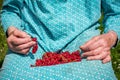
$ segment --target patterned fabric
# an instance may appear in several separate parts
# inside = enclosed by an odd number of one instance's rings
[[[120,1],[118,0],[4,0],[3,8],[1,18],[2,20],[2,24],[5,31],[5,33],[9,26],[14,26],[21,30],[25,31],[26,32],[33,37],[37,37],[39,46],[37,53],[31,56],[32,55],[21,55],[13,52],[9,50],[5,58],[2,68],[0,72],[0,80],[117,80],[114,74],[114,72],[112,68],[111,62],[104,64],[99,60],[88,61],[85,59],[82,60],[82,62],[76,62],[58,65],[31,68],[29,64],[34,64],[36,59],[41,57],[45,52],[50,51],[58,51],[56,50],[68,51],[73,52],[71,51],[79,50],[79,46],[83,45],[86,41],[90,40],[93,37],[100,34],[100,30],[97,28],[101,25],[97,22],[100,18],[101,14],[101,10],[103,9],[105,14],[103,23],[105,27],[104,33],[105,31],[105,33],[111,30],[115,31],[118,35],[118,39],[120,39]]]

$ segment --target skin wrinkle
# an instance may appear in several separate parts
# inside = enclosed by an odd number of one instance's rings
[[[103,63],[108,61],[109,60],[110,62],[111,58],[110,57],[109,58],[111,52],[110,51],[111,46],[113,46],[115,42],[115,39],[118,37],[114,38],[114,41],[111,35],[112,33],[112,31],[111,31],[107,33],[102,35],[96,36],[92,38],[82,46],[80,48],[83,50],[84,54],[83,52],[82,57],[87,57],[88,60],[100,60],[98,59],[102,60]],[[103,49],[99,50],[100,46],[102,48]],[[108,54],[109,56],[107,56]],[[105,59],[106,58],[108,59]]]

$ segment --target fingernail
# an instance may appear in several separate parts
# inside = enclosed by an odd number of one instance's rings
[[[82,59],[86,59],[87,57],[82,54],[81,57]]]
[[[106,63],[102,61],[103,65],[104,64]]]
[[[25,54],[26,56],[30,53],[29,52]]]
[[[91,60],[92,59],[88,57],[87,60]]]
[[[30,34],[29,36],[28,34],[27,37],[31,38]]]
[[[83,58],[84,56],[82,53],[81,57]]]
[[[37,42],[33,41],[33,44],[37,44]]]
[[[80,46],[80,48],[83,48],[83,46]]]
[[[103,61],[101,62],[104,64],[107,62]]]

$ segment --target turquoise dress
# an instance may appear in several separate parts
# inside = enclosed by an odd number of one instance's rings
[[[49,66],[37,67],[33,67],[35,68],[30,67],[31,64],[34,64],[36,59],[41,58],[44,53],[50,51],[55,51],[59,50],[64,51],[68,51],[72,52],[76,50],[80,50],[79,46],[83,45],[86,41],[90,40],[91,38],[95,36],[100,35],[100,31],[98,28],[100,25],[98,21],[100,19],[101,15],[101,10],[104,10],[104,14],[105,14],[103,23],[105,28],[104,33],[108,32],[108,31],[112,30],[116,32],[118,36],[118,39],[120,39],[120,1],[118,0],[4,0],[2,12],[1,10],[1,18],[3,26],[5,33],[9,26],[14,26],[21,30],[25,31],[27,33],[33,37],[37,37],[38,41],[38,50],[35,54],[31,55],[31,51],[30,50],[29,55],[21,55],[11,51],[12,50],[8,50],[7,54],[0,72],[0,80],[117,80],[114,73],[111,63],[111,62],[104,64],[99,60],[95,60],[89,61],[83,58],[81,62],[75,62],[64,64]]]

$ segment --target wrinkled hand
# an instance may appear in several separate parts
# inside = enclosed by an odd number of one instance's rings
[[[81,49],[82,51],[83,49],[84,54],[83,52],[82,57],[86,57],[88,61],[89,60],[102,60],[103,63],[109,62],[111,59],[110,54],[111,54],[110,50],[112,46],[116,43],[117,38],[117,34],[113,31],[109,31],[108,33],[93,37],[93,38],[80,47]]]
[[[15,52],[23,54],[27,54],[32,46],[36,44],[36,42],[32,41],[31,37],[26,33],[22,31],[17,29],[18,28],[13,27],[9,27],[7,32],[8,34],[7,42],[9,49],[10,49]]]

